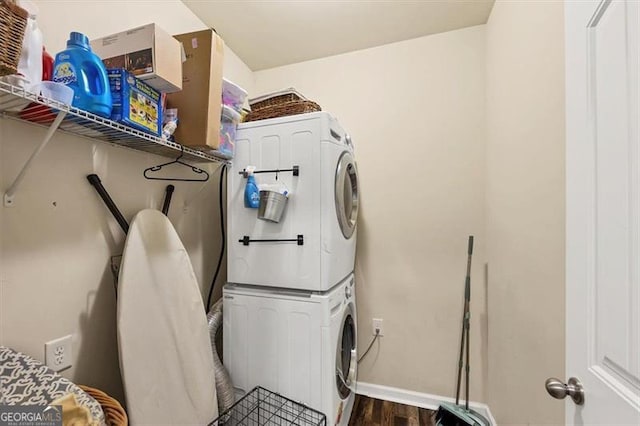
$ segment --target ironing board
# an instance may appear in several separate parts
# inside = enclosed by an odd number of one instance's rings
[[[74,394],[78,403],[88,408],[94,420],[101,426],[106,425],[104,413],[99,403],[75,384],[51,369],[39,361],[25,354],[0,345],[0,405],[46,405],[70,393]]]
[[[218,414],[212,354],[203,302],[189,257],[172,224],[161,212],[149,209],[139,212],[131,223],[125,244],[119,276],[118,307],[117,317],[120,364],[130,420],[133,425],[152,424],[204,425],[212,421]]]

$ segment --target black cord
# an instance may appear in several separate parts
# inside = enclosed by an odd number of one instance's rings
[[[219,187],[219,200],[220,218],[221,236],[222,240],[220,253],[218,261],[216,270],[212,281],[210,287],[207,299],[207,303],[205,307],[205,311],[208,312],[211,305],[211,301],[213,294],[214,289],[218,276],[221,266],[224,255],[226,243],[226,239],[224,221],[223,191],[223,186],[224,178],[226,174],[226,164],[223,164],[221,168]]]
[[[373,345],[380,335],[380,331],[377,329],[376,328],[376,333],[374,337],[368,347],[364,354],[359,358],[357,362],[359,363],[364,359],[371,349]]]

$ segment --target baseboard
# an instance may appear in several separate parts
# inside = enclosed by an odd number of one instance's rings
[[[357,394],[407,405],[415,406],[432,410],[437,410],[440,405],[444,402],[453,403],[456,401],[452,398],[446,397],[396,388],[362,382],[357,382],[356,389]],[[491,413],[488,405],[483,403],[472,402],[468,405],[490,421],[492,426],[498,426]]]

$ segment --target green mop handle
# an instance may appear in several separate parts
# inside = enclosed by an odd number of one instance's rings
[[[465,297],[462,321],[462,328],[461,333],[460,348],[456,392],[456,405],[459,405],[459,400],[461,384],[465,341],[465,333],[468,341],[468,333],[466,328],[467,324],[467,319],[469,311],[470,293],[470,276],[474,237],[469,235],[468,244],[468,254],[466,275],[465,282]],[[467,364],[468,366],[468,359]]]
[[[468,255],[467,270],[465,282],[465,302],[470,302],[470,275],[472,259],[473,248],[474,238],[473,236],[469,236],[468,243]]]
[[[469,236],[468,253],[467,275],[465,281],[465,316],[466,338],[466,359],[465,376],[466,380],[465,387],[466,394],[465,403],[465,409],[469,411],[469,395],[470,367],[469,363],[470,353],[470,310],[470,277],[471,261],[473,249],[473,236]]]

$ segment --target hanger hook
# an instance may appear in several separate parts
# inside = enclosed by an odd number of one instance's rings
[[[183,157],[184,153],[184,146],[182,144],[178,143],[180,147],[181,151],[180,155],[177,157],[175,161],[177,161],[181,159]]]

